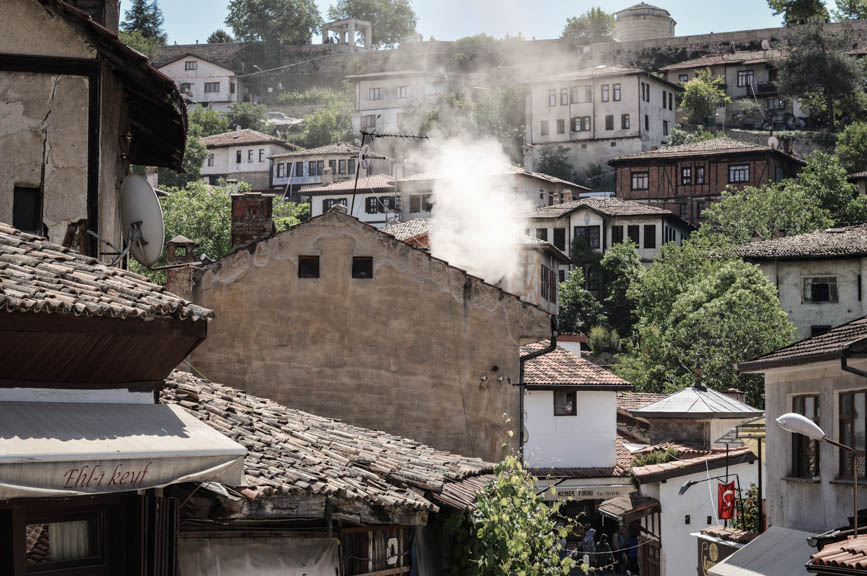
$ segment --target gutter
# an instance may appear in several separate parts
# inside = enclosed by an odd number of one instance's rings
[[[863,378],[867,378],[867,371],[862,370],[854,367],[849,366],[847,362],[852,353],[851,349],[848,347],[842,351],[840,361],[841,359],[841,369],[845,372],[847,372]]]
[[[524,379],[525,365],[526,361],[545,355],[556,350],[557,346],[558,328],[558,317],[552,314],[550,318],[551,330],[550,345],[543,349],[535,351],[520,357],[519,362],[519,380],[518,384],[519,388],[519,453],[522,466],[524,463],[524,440],[523,436],[524,424],[524,404],[525,384]]]

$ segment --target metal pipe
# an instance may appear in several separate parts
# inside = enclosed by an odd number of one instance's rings
[[[858,537],[858,489],[857,466],[857,453],[856,449],[833,440],[826,436],[824,440],[831,444],[849,452],[852,454],[852,471],[854,495],[854,518],[853,516],[854,536]]]
[[[764,524],[764,505],[763,486],[762,463],[762,438],[758,438],[758,462],[757,460],[758,468],[758,493],[757,498],[759,506],[759,510],[758,521],[759,523],[758,530],[759,535],[763,532]]]
[[[550,320],[551,328],[551,334],[549,346],[543,349],[535,351],[520,357],[519,362],[519,428],[518,432],[519,436],[519,453],[522,465],[524,462],[524,437],[523,433],[524,427],[524,401],[525,385],[524,380],[525,362],[530,360],[552,352],[557,349],[558,325],[558,319],[556,315],[552,315]]]

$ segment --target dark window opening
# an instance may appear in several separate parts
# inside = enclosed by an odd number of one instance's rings
[[[372,257],[353,257],[352,264],[352,278],[363,279],[369,279],[373,278],[373,261]]]
[[[554,416],[577,416],[576,391],[564,391],[556,390],[553,392],[554,396]]]
[[[814,303],[834,303],[838,302],[838,288],[836,276],[818,276],[816,277],[808,277],[803,279],[803,301]]]
[[[605,128],[607,131],[614,130],[614,116],[612,115],[606,115],[605,118]]]
[[[828,332],[832,329],[832,325],[812,325],[810,329],[810,336],[813,337],[818,336],[824,334]]]
[[[566,242],[565,238],[566,228],[555,228],[553,231],[553,243],[555,247],[564,252],[566,248]]]
[[[656,240],[655,225],[644,225],[644,248],[656,248]]]
[[[627,235],[630,241],[632,241],[638,248],[640,245],[640,226],[636,225],[629,225],[627,229]]]
[[[301,278],[319,278],[320,274],[319,267],[319,256],[299,256],[298,277]]]
[[[565,271],[563,270],[559,270],[558,272],[559,282],[561,283],[565,282],[566,276]]]
[[[38,188],[14,187],[13,198],[13,219],[12,223],[14,227],[22,231],[37,235],[42,235],[41,209],[42,201],[42,191]]]
[[[840,394],[839,405],[839,442],[853,448],[859,453],[853,464],[853,456],[849,451],[839,450],[840,463],[839,476],[846,479],[852,479],[853,465],[857,467],[857,478],[865,479],[865,431],[867,431],[867,409],[865,409],[865,391],[860,391]]]
[[[623,243],[623,236],[624,230],[622,225],[612,226],[612,245],[614,244]]]
[[[368,197],[365,201],[365,212],[368,214],[376,214],[378,211],[378,202],[376,197]]]
[[[703,217],[703,213],[706,208],[706,204],[707,205],[705,200],[700,200],[696,201],[696,218],[700,219]]]
[[[537,228],[535,231],[536,238],[540,240],[547,241],[548,239],[548,230],[545,228]]]
[[[681,167],[681,185],[692,185],[692,167]]]
[[[584,242],[584,246],[591,249],[600,249],[601,245],[600,240],[600,226],[576,226],[574,229],[574,237],[577,239],[582,239]]]
[[[750,164],[738,164],[736,165],[729,165],[728,170],[729,171],[728,178],[729,183],[749,183],[750,179]]]

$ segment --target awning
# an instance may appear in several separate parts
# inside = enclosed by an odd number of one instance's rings
[[[616,482],[609,481],[604,483],[590,479],[567,479],[559,481],[552,481],[548,479],[538,481],[538,490],[545,489],[543,496],[546,501],[565,500],[573,501],[594,500],[605,500],[634,491],[635,487],[630,481]],[[553,495],[550,489],[552,485],[556,489]]]
[[[200,421],[179,406],[148,404],[113,404],[0,402],[0,500],[27,497],[53,497],[130,491],[158,487],[184,482],[214,481],[233,486],[243,484],[243,464],[246,449]]]
[[[608,500],[600,504],[598,510],[604,515],[626,523],[630,523],[651,514],[660,512],[661,508],[659,502],[655,499],[651,497],[643,496],[637,492],[631,492],[631,493]]]
[[[806,541],[812,534],[771,525],[765,532],[721,562],[708,569],[707,573],[713,576],[807,576],[808,572],[805,566],[814,550]]]

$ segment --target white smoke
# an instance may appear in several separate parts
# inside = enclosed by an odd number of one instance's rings
[[[492,139],[453,139],[439,141],[429,149],[431,153],[424,163],[423,171],[435,175],[433,190],[433,225],[429,234],[431,254],[490,282],[505,286],[513,285],[519,280],[521,272],[521,256],[517,242],[524,229],[524,215],[531,207],[529,200],[520,196],[516,190],[515,177],[508,175],[513,169],[500,144]]]

